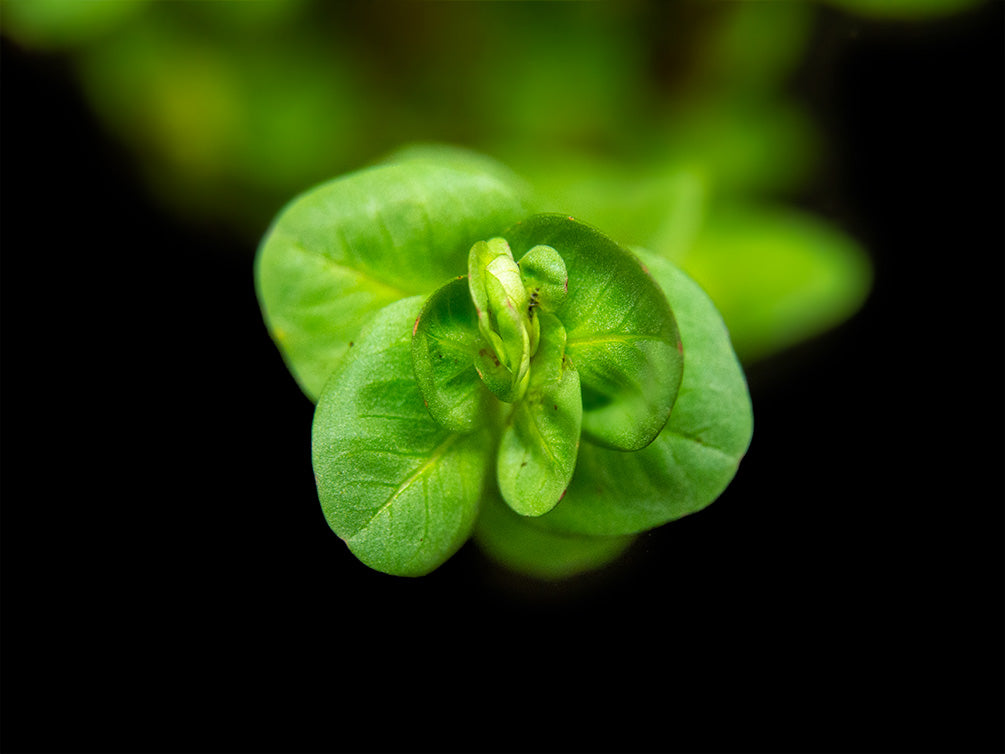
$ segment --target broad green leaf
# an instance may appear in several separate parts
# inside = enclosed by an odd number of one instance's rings
[[[822,220],[791,209],[749,204],[720,206],[708,215],[703,228],[688,252],[675,261],[709,294],[725,321],[740,359],[749,363],[825,331],[853,314],[865,299],[871,284],[871,268],[865,252],[853,239]]]
[[[474,538],[480,549],[492,560],[512,571],[543,580],[554,581],[571,577],[606,566],[624,553],[635,537],[629,536],[597,537],[551,531],[535,525],[536,519],[519,515],[503,502],[497,493],[489,492],[484,498],[474,532]]]
[[[322,510],[330,526],[364,564],[392,575],[417,576],[428,573],[448,559],[469,536],[476,517],[491,457],[491,441],[486,423],[480,430],[464,434],[448,431],[434,421],[424,405],[413,372],[411,349],[412,326],[422,307],[421,296],[395,302],[379,312],[359,336],[351,357],[343,360],[327,384],[315,411],[312,442],[313,463]]]
[[[681,379],[683,358],[677,325],[666,296],[633,254],[590,226],[561,215],[536,215],[506,231],[515,257],[537,245],[549,245],[563,257],[568,273],[568,296],[557,314],[568,334],[567,353],[578,369],[583,391],[583,433],[594,442],[620,450],[637,450],[646,446],[658,435],[671,413]]]
[[[369,318],[387,303],[416,294],[428,294],[465,270],[469,248],[477,241],[499,235],[500,230],[526,213],[518,191],[490,174],[419,160],[368,168],[314,188],[293,201],[279,215],[260,246],[256,263],[256,285],[265,320],[289,367],[306,394],[315,400],[333,369]]]
[[[468,432],[474,429],[483,418],[480,414],[486,394],[474,364],[479,352],[485,350],[486,344],[478,326],[478,318],[471,300],[467,279],[463,276],[441,287],[427,300],[413,327],[412,354],[416,380],[423,398],[431,415],[438,424],[451,431]]]
[[[752,437],[753,416],[745,377],[729,341],[729,335],[711,300],[695,283],[671,263],[639,249],[639,256],[672,301],[686,356],[681,390],[668,424],[652,444],[636,453],[621,453],[584,442],[581,447],[575,475],[564,499],[553,511],[535,521],[554,530],[595,535],[614,535],[638,533],[699,510],[715,500],[732,479]]]
[[[552,509],[564,494],[576,464],[582,418],[582,406],[579,377],[575,367],[565,356],[565,330],[553,315],[541,313],[542,333],[540,348],[531,365],[530,385],[524,398],[516,404],[504,428],[497,457],[497,478],[502,497],[520,515],[539,516]]]

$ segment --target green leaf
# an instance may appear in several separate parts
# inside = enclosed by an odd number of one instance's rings
[[[480,352],[485,350],[486,344],[478,326],[478,318],[470,297],[467,278],[463,276],[441,287],[427,300],[413,327],[412,354],[416,380],[430,414],[438,424],[451,431],[464,432],[473,431],[480,419],[486,394],[474,364]]]
[[[537,245],[551,246],[563,257],[568,274],[568,295],[557,314],[568,334],[567,352],[578,370],[583,390],[583,434],[594,442],[621,450],[638,450],[653,441],[667,421],[676,398],[683,367],[681,343],[674,315],[663,292],[632,254],[595,229],[564,215],[537,215],[506,231],[515,257]]]
[[[515,406],[503,430],[497,460],[497,479],[502,496],[511,508],[522,515],[539,516],[552,509],[564,494],[575,468],[582,418],[582,407],[579,376],[571,361],[565,358],[565,330],[553,315],[541,313],[542,331],[540,348],[531,365],[530,385],[524,398]]]
[[[365,565],[392,575],[421,576],[433,570],[450,557],[469,536],[476,517],[491,457],[491,441],[486,423],[480,430],[464,434],[448,431],[434,421],[424,405],[413,372],[411,349],[412,327],[423,303],[420,296],[393,303],[379,312],[359,336],[351,358],[344,359],[324,389],[315,412],[312,443],[313,464],[322,508],[329,525]]]
[[[536,519],[516,514],[495,492],[486,494],[474,531],[474,538],[480,549],[492,560],[512,571],[543,580],[556,581],[599,569],[621,556],[634,540],[634,536],[595,537],[551,531],[535,525]]]
[[[690,250],[675,261],[709,294],[724,318],[739,356],[746,363],[761,359],[822,332],[851,316],[863,303],[871,286],[872,272],[868,257],[857,242],[825,221],[792,209],[750,204],[733,204],[717,207],[709,216]]]
[[[476,309],[481,333],[491,348],[481,351],[476,359],[476,368],[487,386],[503,402],[515,402],[523,396],[529,379],[529,366],[532,353],[529,326],[527,293],[507,242],[502,237],[474,243],[469,253],[468,262],[470,295]]]
[[[369,168],[318,186],[295,199],[281,212],[260,245],[255,266],[257,292],[267,326],[301,388],[314,401],[333,370],[371,316],[388,303],[416,294],[428,294],[465,270],[469,250],[474,242],[499,235],[501,230],[527,213],[518,190],[491,174],[455,166],[447,167],[425,159]]]
[[[548,246],[540,245],[528,251],[519,262],[520,273],[532,307],[538,307],[547,312],[554,312],[564,304],[568,291],[568,274],[564,261],[557,251]]]
[[[710,298],[689,278],[669,261],[640,250],[638,254],[672,301],[686,355],[682,385],[674,410],[666,427],[651,445],[635,453],[621,453],[584,442],[580,450],[576,471],[566,497],[550,514],[534,520],[554,530],[597,535],[635,534],[702,509],[716,499],[732,479],[749,444],[753,429],[753,416],[745,377],[730,343],[728,333]]]

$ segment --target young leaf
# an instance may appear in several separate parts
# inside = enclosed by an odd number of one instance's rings
[[[672,301],[687,357],[679,397],[667,426],[652,444],[636,453],[620,453],[584,442],[580,450],[576,472],[565,498],[554,510],[534,522],[557,531],[602,535],[630,534],[646,530],[706,507],[722,492],[734,476],[752,437],[753,417],[745,377],[729,341],[729,335],[711,300],[695,283],[670,262],[642,251],[637,252]]]
[[[463,277],[454,280],[437,290],[426,302],[413,327],[412,354],[416,380],[430,414],[438,424],[451,431],[468,432],[474,429],[481,418],[480,413],[485,395],[484,389],[475,365],[480,350],[484,352],[486,344],[478,326],[478,318],[471,300],[467,278]]]
[[[649,444],[665,425],[677,396],[683,368],[680,335],[667,298],[636,257],[593,228],[565,216],[537,215],[505,232],[515,255],[543,243],[555,249],[564,261],[568,274],[568,294],[557,314],[568,334],[567,353],[578,369],[583,391],[583,434],[594,442],[619,450],[637,450]]]
[[[512,260],[512,256],[509,246],[503,238],[494,238],[487,241],[478,241],[471,246],[468,255],[468,277],[471,296],[476,309],[479,320],[485,327],[489,327],[489,302],[486,288],[487,282],[487,267],[496,259],[502,257]]]
[[[512,509],[521,515],[536,516],[544,514],[556,505],[566,490],[575,468],[582,418],[582,405],[578,373],[570,360],[565,358],[565,330],[553,315],[541,313],[541,344],[531,366],[529,387],[523,399],[517,403],[503,431],[497,458],[497,478],[502,496]]]
[[[256,287],[268,329],[303,391],[315,401],[333,369],[370,317],[387,303],[415,294],[427,294],[464,270],[470,246],[477,241],[499,235],[501,230],[527,213],[519,191],[491,173],[455,166],[444,166],[425,159],[369,168],[325,183],[296,198],[280,213],[259,247],[255,265]]]
[[[540,245],[529,250],[519,261],[520,273],[529,296],[531,306],[549,312],[553,312],[559,309],[565,301],[568,290],[568,274],[564,261],[557,251],[548,246]]]
[[[530,359],[532,355],[530,321],[527,312],[527,295],[520,273],[505,239],[495,238],[473,244],[468,259],[470,294],[477,313],[480,332],[491,348],[481,350],[476,360],[476,368],[486,385],[502,402],[514,402],[522,397],[526,389]]]
[[[398,301],[381,310],[359,336],[351,359],[343,360],[327,384],[318,403],[313,424],[312,454],[320,501],[328,524],[362,562],[373,568],[393,575],[416,576],[427,574],[448,559],[469,536],[476,517],[490,458],[491,443],[486,425],[465,435],[444,429],[427,412],[414,377],[411,350],[412,326],[422,307],[421,296]]]

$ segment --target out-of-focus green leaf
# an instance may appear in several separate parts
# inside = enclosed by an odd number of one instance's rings
[[[559,580],[602,568],[621,556],[634,540],[634,536],[595,537],[551,531],[534,525],[531,519],[516,513],[494,492],[488,492],[484,498],[474,532],[475,542],[490,559],[513,571],[542,580]]]
[[[312,455],[320,502],[329,525],[361,561],[373,568],[393,575],[420,576],[430,572],[450,557],[470,535],[477,513],[491,456],[490,422],[467,434],[453,433],[436,423],[426,409],[413,374],[411,347],[412,326],[422,305],[422,296],[399,301],[381,310],[361,334],[352,358],[344,360],[327,385],[317,407],[313,426]]]
[[[703,92],[714,98],[729,97],[772,97],[804,59],[814,28],[816,10],[812,2],[728,2],[711,4],[711,11],[718,14],[715,22],[697,50],[692,77],[697,80],[692,86],[700,89],[696,96],[702,96]]]
[[[717,208],[708,218],[688,252],[676,260],[709,294],[725,320],[737,352],[745,362],[765,357],[835,326],[853,314],[865,300],[871,284],[871,267],[864,251],[852,238],[824,221],[794,210],[748,204]]]
[[[593,535],[619,535],[640,532],[697,511],[714,501],[731,481],[750,442],[753,429],[753,415],[745,378],[732,348],[726,330],[711,300],[691,279],[670,262],[639,249],[638,254],[672,303],[684,349],[684,375],[677,400],[667,425],[652,444],[634,453],[617,452],[586,442],[581,445],[577,467],[566,497],[549,513],[533,521],[552,530]]]
[[[803,187],[811,177],[819,159],[821,138],[816,123],[799,104],[777,97],[753,97],[737,96],[712,99],[697,103],[673,103],[665,135],[666,153],[662,159],[674,165],[698,165],[711,181],[717,196],[749,195],[756,193],[778,193]]]
[[[137,163],[155,196],[182,215],[251,230],[287,196],[359,162],[368,145],[366,132],[358,127],[360,115],[356,104],[367,99],[342,45],[323,45],[312,31],[298,35],[297,45],[284,45],[282,35],[263,36],[261,31],[225,36],[217,25],[209,29],[186,21],[184,9],[196,3],[156,3],[124,32],[81,51],[76,58],[77,70],[88,99],[107,128],[139,157]],[[237,16],[241,5],[271,5],[264,3],[207,3],[226,7]]]
[[[257,290],[269,330],[303,391],[315,401],[332,370],[370,316],[389,302],[414,294],[429,293],[466,270],[468,251],[474,242],[495,236],[526,213],[525,205],[514,189],[488,174],[444,167],[422,160],[365,169],[318,186],[292,201],[279,215],[260,245],[255,269]]]
[[[149,0],[3,0],[0,4],[0,29],[5,36],[27,47],[45,50],[72,50],[100,40],[142,9]]]
[[[821,0],[824,2],[850,12],[866,17],[882,20],[922,21],[940,18],[963,12],[977,7],[986,0]]]

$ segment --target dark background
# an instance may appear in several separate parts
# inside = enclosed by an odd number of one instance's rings
[[[3,43],[0,108],[2,219],[2,745],[5,751],[599,750],[1002,751],[1003,741],[1003,171],[1003,3],[991,2],[977,12],[921,29],[855,21],[831,12],[798,86],[832,143],[831,173],[804,202],[861,238],[876,264],[875,290],[862,311],[839,329],[748,370],[755,411],[754,442],[731,488],[708,510],[643,536],[622,564],[560,586],[525,582],[494,569],[471,544],[426,579],[402,580],[369,571],[349,554],[323,521],[314,490],[309,451],[312,406],[291,381],[261,322],[252,284],[251,250],[212,228],[184,227],[149,204],[126,155],[98,129],[61,64]]]

